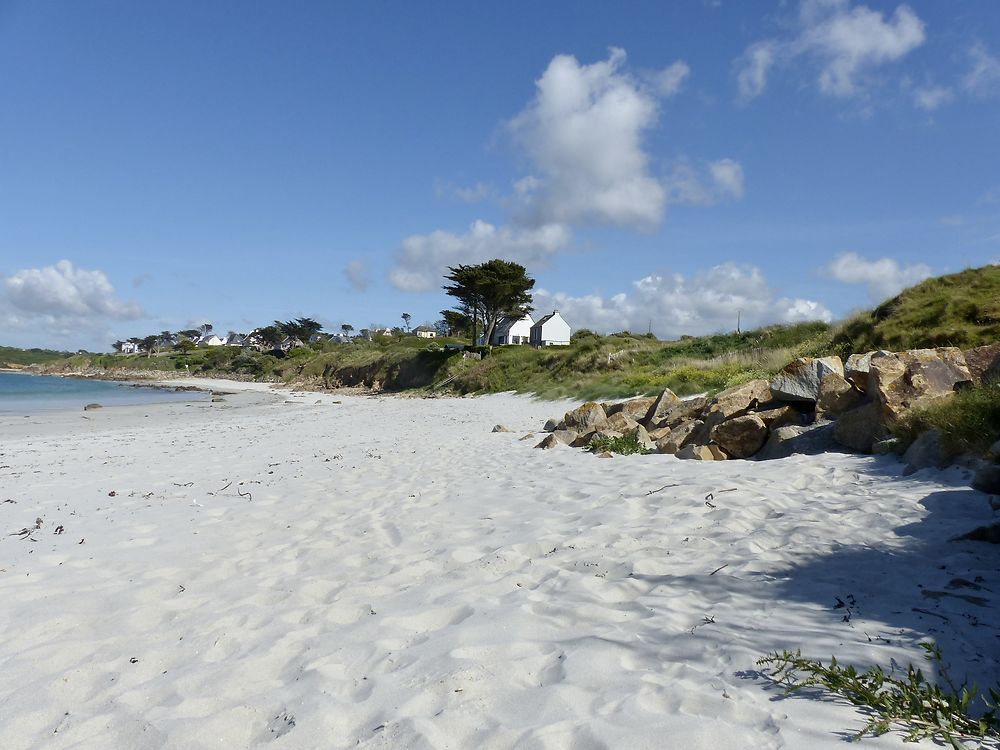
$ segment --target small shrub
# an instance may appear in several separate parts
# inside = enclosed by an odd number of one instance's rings
[[[951,455],[970,453],[982,455],[1000,438],[1000,383],[989,382],[965,389],[948,398],[923,408],[915,408],[908,411],[890,427],[893,433],[906,448],[921,434],[930,430],[937,430],[941,433],[944,449]]]
[[[888,676],[879,665],[860,673],[855,667],[841,665],[834,656],[828,665],[802,657],[800,651],[773,653],[758,660],[757,664],[774,668],[766,676],[776,683],[785,686],[787,695],[812,686],[831,692],[868,711],[871,717],[856,735],[857,740],[869,733],[877,736],[887,733],[895,726],[905,733],[904,742],[925,739],[945,741],[958,750],[964,750],[958,741],[965,739],[985,740],[994,748],[1000,740],[1000,714],[996,711],[1000,699],[1000,683],[994,688],[989,688],[990,701],[983,699],[986,710],[980,719],[971,714],[972,705],[980,695],[976,686],[955,688],[942,661],[940,649],[934,643],[921,643],[928,659],[936,664],[947,685],[947,690],[928,681],[920,669],[908,666],[905,679]]]
[[[589,449],[595,452],[604,451],[624,455],[649,453],[640,445],[635,434],[629,434],[616,437],[604,436],[595,437],[590,441]]]

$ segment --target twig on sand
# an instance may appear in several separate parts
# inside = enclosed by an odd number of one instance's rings
[[[229,481],[224,487],[216,491],[216,493],[221,493],[232,485],[232,481]]]
[[[171,483],[175,486],[180,487],[189,487],[193,486],[194,482],[190,481],[185,483],[179,483],[175,482]]]
[[[929,615],[939,618],[947,622],[950,622],[950,619],[946,616],[926,609],[914,607],[912,611]]]
[[[245,493],[244,494],[239,486],[237,487],[238,495],[241,497],[245,497],[249,498],[250,501],[252,501],[252,494],[249,490]]]
[[[728,562],[719,567],[712,571],[709,575],[712,576],[719,572],[723,569],[729,566]]]
[[[673,484],[668,484],[661,487],[657,489],[648,491],[646,494],[648,496],[659,492],[665,489],[675,487],[682,486],[678,483],[671,483]]]

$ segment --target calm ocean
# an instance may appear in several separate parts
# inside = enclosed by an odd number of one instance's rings
[[[16,412],[21,413],[43,410],[82,410],[88,403],[99,403],[103,406],[155,403],[173,401],[191,401],[206,398],[207,394],[196,392],[176,392],[170,389],[135,387],[122,383],[96,380],[0,372],[0,413]]]

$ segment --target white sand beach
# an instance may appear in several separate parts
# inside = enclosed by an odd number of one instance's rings
[[[1000,674],[998,547],[948,539],[994,518],[985,495],[969,489],[962,469],[903,474],[895,458],[827,455],[762,462],[684,462],[669,456],[596,457],[570,448],[542,451],[521,437],[567,407],[511,395],[434,400],[270,392],[266,386],[211,382],[212,387],[242,391],[218,403],[112,407],[94,411],[0,416],[0,749],[92,748],[198,750],[205,748],[503,748],[596,750],[602,748],[838,748],[865,720],[851,705],[815,697],[785,698],[756,673],[755,660],[769,651],[801,648],[806,656],[889,666],[924,661],[919,640],[938,641],[956,676],[991,684]],[[911,747],[894,734],[865,741],[872,748]],[[491,434],[497,422],[514,432]]]

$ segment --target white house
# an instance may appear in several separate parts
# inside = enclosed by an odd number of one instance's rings
[[[521,318],[503,318],[498,322],[490,339],[490,345],[528,344],[530,339],[531,331],[534,322],[530,314],[526,314]]]
[[[138,354],[140,351],[140,344],[136,342],[125,341],[123,342],[119,342],[118,347],[118,351],[123,354]]]
[[[217,335],[211,333],[207,333],[199,338],[197,342],[196,342],[198,346],[222,346],[226,344],[225,340]]]
[[[236,346],[241,347],[245,346],[247,337],[241,334],[234,332],[230,332],[226,338],[224,343],[228,346]]]
[[[558,310],[554,310],[552,313],[542,318],[530,328],[530,345],[538,347],[556,345],[566,345],[570,344],[571,328],[561,316]]]
[[[415,335],[420,338],[435,338],[437,335],[437,331],[432,327],[424,325],[419,325],[414,331]]]

